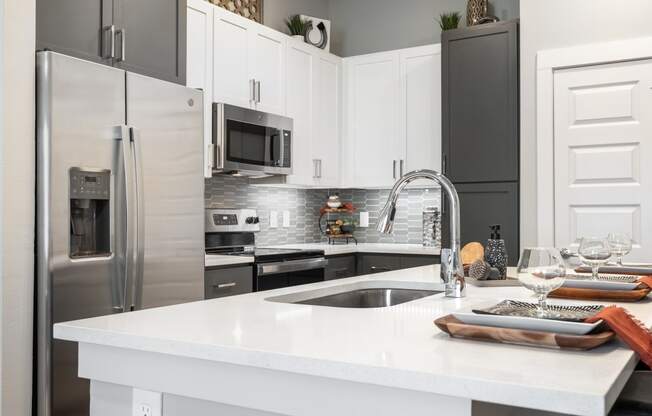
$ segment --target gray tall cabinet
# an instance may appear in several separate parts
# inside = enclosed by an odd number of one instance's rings
[[[462,244],[474,241],[485,243],[490,234],[489,225],[500,224],[508,250],[509,264],[517,264],[519,253],[519,159],[520,155],[519,116],[519,22],[514,20],[446,31],[442,35],[442,162],[444,172],[454,183],[459,193],[461,208],[461,224]],[[449,241],[447,215],[443,215],[444,222],[442,228],[444,243]]]
[[[130,71],[185,85],[186,73],[186,0],[36,0],[36,50],[50,50],[87,60],[117,67]]]

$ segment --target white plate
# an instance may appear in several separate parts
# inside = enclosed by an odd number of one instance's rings
[[[623,290],[623,291],[636,289],[639,285],[637,282],[633,283],[613,281],[603,280],[590,280],[566,278],[563,287],[570,288],[595,289],[596,290]]]
[[[452,315],[464,323],[472,325],[489,326],[514,329],[549,332],[572,335],[585,335],[589,333],[599,326],[603,321],[601,320],[593,324],[553,320],[523,317],[478,314],[471,312],[457,312]]]

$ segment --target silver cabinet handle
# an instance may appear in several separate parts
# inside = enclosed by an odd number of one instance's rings
[[[261,83],[260,81],[256,81],[256,103],[260,103],[261,101]]]
[[[373,271],[391,271],[392,269],[388,267],[378,266],[372,266],[369,268]]]
[[[313,159],[313,179],[317,179],[318,177],[318,170],[317,165],[318,167],[318,161],[317,159]]]
[[[111,25],[106,27],[104,31],[104,36],[102,41],[103,49],[103,53],[102,57],[108,59],[115,58],[115,25]],[[108,45],[108,52],[106,50]]]
[[[395,160],[393,160],[392,171],[393,179],[397,179],[396,174],[396,169],[397,161]]]
[[[255,103],[256,101],[256,80],[254,79],[250,79],[250,101]]]
[[[120,36],[121,45],[120,50],[120,55],[117,59],[118,62],[122,62],[125,61],[126,57],[126,33],[125,29],[122,28],[115,31],[115,37]]]
[[[446,175],[447,173],[447,155],[445,154],[443,155],[442,166],[442,174]]]
[[[236,282],[233,282],[229,283],[219,284],[213,285],[213,288],[219,289],[223,289],[232,288],[237,286],[237,284]]]
[[[318,177],[321,178],[322,178],[322,163],[323,163],[322,159],[318,159],[318,166],[319,168],[318,173]]]
[[[399,173],[400,171],[400,177],[403,177],[404,173],[404,161],[402,158],[400,161],[400,168]]]

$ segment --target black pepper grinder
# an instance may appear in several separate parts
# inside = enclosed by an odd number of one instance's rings
[[[507,266],[508,260],[505,242],[501,237],[500,232],[501,226],[500,224],[490,225],[491,233],[490,238],[488,239],[485,251],[485,260],[492,267],[497,269],[500,273],[500,279],[506,279]]]

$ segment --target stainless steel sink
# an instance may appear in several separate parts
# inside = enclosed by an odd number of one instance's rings
[[[442,291],[430,290],[407,289],[397,288],[366,288],[319,297],[296,302],[292,303],[309,305],[345,308],[377,308],[388,307],[408,302],[440,293]]]

